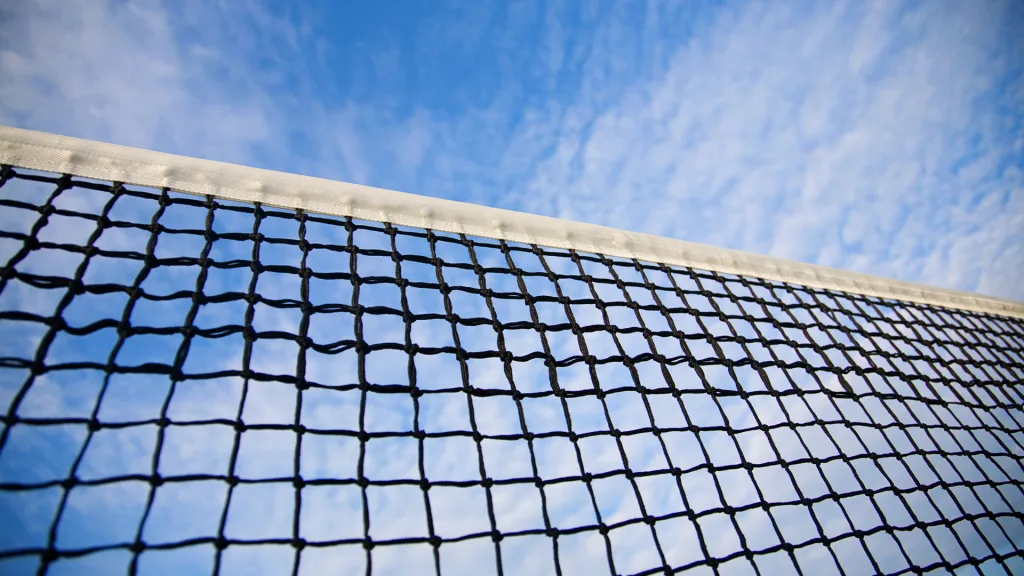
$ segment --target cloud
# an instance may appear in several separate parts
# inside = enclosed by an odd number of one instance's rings
[[[543,41],[521,54],[499,58],[492,95],[457,112],[386,98],[328,100],[323,70],[333,54],[317,41],[316,12],[281,14],[252,3],[241,9],[211,3],[177,10],[152,2],[92,3],[58,9],[44,3],[12,10],[26,26],[6,30],[4,121],[101,139],[297,171],[594,222],[906,279],[1018,298],[1021,218],[1019,45],[1010,32],[1023,15],[1012,3],[901,5],[889,3],[780,6],[756,2],[688,12],[652,4],[642,15],[621,9],[577,11],[552,4],[546,13],[520,8],[508,13],[509,30],[536,28]],[[496,15],[484,10],[425,20],[422,62],[431,63],[454,28],[485,29]],[[418,61],[392,48],[366,55],[377,67]],[[459,33],[465,44],[451,58],[492,48],[491,39]],[[517,35],[505,35],[493,46],[514,46]],[[462,83],[447,88],[459,100]],[[430,95],[446,87],[424,84]],[[582,24],[566,34],[567,21]]]
[[[521,191],[522,205],[529,210],[885,275],[1020,298],[1011,270],[1018,270],[1021,208],[1019,132],[1020,106],[1005,99],[1021,90],[1017,73],[1019,45],[1007,40],[1003,20],[1020,16],[1010,5],[993,3],[959,7],[943,3],[918,6],[842,3],[804,7],[752,3],[737,10],[725,10],[676,50],[666,68],[650,80],[638,83],[609,105],[599,106],[597,97],[583,97],[558,113],[539,117],[532,123],[560,127],[545,145],[557,151],[535,163]],[[583,68],[583,76],[603,74],[600,69]]]

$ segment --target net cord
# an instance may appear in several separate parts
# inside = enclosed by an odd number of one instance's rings
[[[337,216],[348,217],[513,242],[594,253],[790,283],[816,288],[1024,319],[1024,303],[875,276],[595,225],[317,178],[176,155],[10,127],[0,126],[0,164],[96,179],[157,188]]]

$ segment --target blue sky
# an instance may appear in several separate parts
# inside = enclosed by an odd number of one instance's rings
[[[4,76],[0,122],[15,125],[569,218],[1018,299],[1023,298],[1022,207],[1022,44],[1012,32],[1024,21],[1024,10],[1015,2],[565,3],[390,3],[376,7],[318,3],[104,1],[14,3],[2,31]]]
[[[1014,2],[860,3],[390,3],[374,7],[308,3],[39,0],[0,7],[0,123],[585,221],[1022,300],[1024,296],[1024,46],[1011,32],[1024,24],[1024,10]],[[134,425],[89,436],[84,426],[14,427],[0,457],[0,482],[65,478],[79,450],[81,476],[145,472],[151,468],[155,427]],[[159,379],[114,378],[99,401],[100,373],[76,370],[39,379],[15,411],[22,416],[88,415],[95,408],[105,422],[133,422],[157,415],[169,384]],[[247,423],[291,423],[296,390],[279,384],[254,385],[243,403],[239,378],[185,381],[176,390],[167,414],[176,423],[241,415]],[[104,490],[80,490],[66,508],[60,546],[133,540],[146,485],[120,482]],[[208,533],[221,509],[212,486],[160,491],[146,540]],[[159,465],[165,475],[224,469],[231,427],[172,425]],[[290,521],[292,488],[273,485],[237,496],[227,530],[238,538],[259,537]],[[238,458],[239,474],[257,479],[289,474],[294,437],[249,431]],[[14,545],[43,540],[57,490],[2,502],[2,517],[22,526]],[[358,396],[331,390],[305,393],[306,426],[350,430]],[[439,531],[476,532],[481,492],[434,496]],[[304,440],[303,474],[350,475],[352,443]],[[420,509],[419,490],[383,493],[371,505],[384,539],[411,527],[401,514]],[[595,513],[577,481],[553,486],[553,521],[568,526],[592,522]],[[637,435],[630,465],[655,470],[695,458],[696,440],[680,433],[664,456]],[[13,282],[0,296],[0,309],[50,315],[63,293]],[[510,490],[496,496],[498,520],[511,530],[537,527],[539,497]],[[705,434],[715,464],[767,455],[769,439]],[[464,480],[478,473],[461,458],[466,446],[445,438],[426,456],[430,475]],[[193,350],[186,372],[238,367],[238,338],[221,338]],[[383,478],[416,477],[414,450],[397,441],[380,447],[370,469]],[[377,430],[407,429],[408,398],[372,396],[367,424]],[[103,329],[84,339],[57,339],[48,363],[109,352],[114,333]],[[531,474],[518,444],[493,441],[483,456],[494,476]],[[291,566],[291,547],[264,547],[258,555],[226,554],[225,572]],[[989,438],[985,449],[1021,452],[1024,414],[976,415],[1006,433]],[[76,301],[63,314],[74,326],[121,315],[125,297]],[[615,561],[623,572],[652,567],[650,539],[624,530]],[[212,547],[144,556],[143,571],[209,566]],[[591,571],[606,564],[597,535],[564,542],[565,565]],[[128,342],[117,362],[170,361],[181,338]],[[629,488],[610,483],[599,490],[597,512],[612,519],[637,516]],[[310,360],[310,377],[334,384],[353,383],[353,360],[344,354]],[[464,428],[468,412],[461,395],[451,395],[426,416],[426,426]],[[6,322],[3,356],[28,357],[40,334],[26,323]],[[848,437],[829,447],[812,424],[802,429],[822,451],[892,450],[891,439]],[[539,454],[544,478],[575,474],[568,444],[551,441]],[[551,548],[544,538],[506,542],[524,572],[551,570],[550,559],[521,551]],[[857,406],[834,407],[820,392],[793,409],[804,418],[861,417]],[[179,325],[189,304],[139,301],[141,322]],[[445,574],[491,562],[494,547],[468,544],[444,564]],[[737,401],[721,416],[740,429],[781,415],[778,407],[746,408]],[[461,379],[455,360],[441,356],[416,359],[434,386]],[[195,285],[194,271],[169,268],[142,288],[165,294]],[[524,409],[530,429],[565,429],[562,413],[538,401]],[[297,315],[264,307],[255,311],[255,329],[297,331]],[[294,347],[261,350],[259,370],[284,374],[294,370]],[[310,506],[356,514],[361,504],[343,490],[310,496]],[[110,570],[129,555],[123,551],[92,555],[52,570]],[[344,538],[352,524],[305,513],[311,538]],[[619,454],[596,440],[582,450],[586,470],[614,469]],[[619,428],[646,426],[626,395],[611,395],[611,418]],[[43,230],[53,240],[82,243],[92,229],[80,222],[56,221]],[[680,565],[695,560],[693,525],[671,527],[681,538],[666,553]],[[497,433],[519,426],[500,403],[481,400],[477,409]],[[90,262],[88,280],[130,282],[135,270],[109,262]],[[65,275],[78,261],[39,257],[18,265],[22,272]],[[343,547],[303,565],[358,568],[364,553]],[[687,480],[693,503],[715,500],[715,478],[698,469]],[[210,276],[211,291],[244,290],[252,275],[243,268]],[[654,482],[640,488],[646,505],[667,513],[682,506]],[[120,229],[104,231],[98,245],[113,250],[137,249],[143,238]],[[156,206],[124,199],[114,210],[123,221],[147,223]],[[437,346],[450,340],[447,324],[419,321],[412,337]],[[572,417],[576,428],[606,426],[600,406],[578,402]],[[5,368],[0,375],[0,403],[6,410],[27,375]],[[484,363],[468,367],[475,386],[502,388],[505,375]],[[713,553],[727,553],[737,545],[734,534],[707,518]],[[158,246],[169,254],[197,254],[201,241],[170,234]],[[525,362],[515,376],[520,387],[548,387],[544,368]],[[401,383],[405,367],[382,356],[369,379]],[[206,306],[196,322],[237,322],[241,307]],[[375,574],[418,560],[425,546],[391,558],[383,547]],[[332,322],[312,318],[311,336],[320,343],[347,338]],[[905,417],[912,425],[936,416],[887,413],[874,404],[860,408],[881,423]],[[261,279],[260,293],[296,298],[294,281]],[[246,258],[248,244],[217,241],[214,259]],[[967,478],[978,465],[993,477],[1014,460],[1006,456],[960,467]],[[49,190],[14,182],[0,196],[37,199]],[[98,200],[78,191],[60,200],[76,210],[98,211]],[[394,290],[363,290],[363,305],[394,305]],[[322,285],[325,302],[349,302],[351,286]],[[395,322],[379,319],[368,333],[401,342]],[[963,377],[953,365],[934,363],[900,369]],[[847,530],[837,508],[821,508],[819,518],[838,533]],[[767,517],[749,515],[750,531],[772,541]],[[785,536],[800,542],[801,512],[784,519]],[[753,496],[753,486],[720,478],[739,501]],[[6,211],[4,230],[24,230],[32,219]],[[525,353],[537,348],[536,334],[523,334],[508,345]],[[855,547],[836,546],[838,556],[853,565],[866,565]],[[514,302],[497,310],[502,322],[526,318]],[[359,270],[393,277],[392,264],[369,261]],[[464,339],[493,348],[477,328],[458,327]],[[249,230],[251,217],[216,221],[227,230]],[[161,224],[188,226],[188,212],[171,210]],[[575,342],[552,333],[556,354],[570,355]],[[295,264],[297,253],[266,248],[263,256]],[[294,220],[264,224],[274,234],[294,234]],[[869,527],[874,520],[861,501],[845,503]],[[326,255],[314,257],[313,269],[348,266]],[[801,457],[799,442],[774,437],[770,442]],[[479,298],[464,302],[468,315],[489,316]],[[661,405],[654,416],[672,424],[683,414]],[[567,371],[563,385],[587,387],[589,378]],[[816,386],[807,373],[790,375],[789,386]],[[412,307],[438,307],[425,295],[409,299]],[[591,350],[614,354],[608,339],[593,342]],[[119,520],[98,531],[93,524],[100,514]],[[938,537],[944,552],[957,547],[947,533]],[[626,351],[641,354],[647,343],[629,340]],[[601,322],[593,306],[578,317]],[[976,496],[995,509],[1000,496]],[[993,378],[1020,380],[1021,374],[999,372]],[[1019,506],[1024,492],[1002,495]],[[601,381],[621,378],[609,366]],[[345,242],[337,229],[323,239]],[[678,382],[694,381],[680,366]],[[796,480],[820,486],[813,474]],[[734,564],[722,574],[747,573]],[[544,309],[542,319],[565,313]],[[692,413],[711,413],[695,402]]]

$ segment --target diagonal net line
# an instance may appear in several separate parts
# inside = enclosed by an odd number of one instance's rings
[[[10,530],[0,545],[0,565],[16,574],[58,570],[147,573],[159,566],[222,574],[249,573],[258,567],[284,573],[668,574],[703,568],[715,574],[1016,573],[1024,569],[1024,325],[1022,320],[674,266],[221,200],[5,167],[0,177],[0,515]]]

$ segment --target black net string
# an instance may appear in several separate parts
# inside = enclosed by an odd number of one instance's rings
[[[14,574],[108,573],[625,574],[1024,574],[1024,321],[670,266],[307,213],[3,167],[0,188],[0,572]]]

